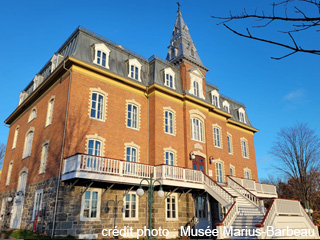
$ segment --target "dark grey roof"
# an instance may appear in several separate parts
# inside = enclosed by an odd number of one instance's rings
[[[148,59],[112,41],[85,28],[80,26],[73,33],[55,54],[60,56],[58,63],[62,64],[64,58],[71,56],[94,66],[99,67],[98,65],[93,64],[94,51],[93,46],[96,44],[104,43],[110,50],[109,65],[109,69],[101,67],[104,71],[109,71],[123,77],[127,78],[132,81],[136,81],[128,77],[129,67],[127,63],[129,59],[137,59],[141,64],[141,84],[145,86],[151,85],[155,83],[165,87],[164,80],[164,69],[171,68],[175,75],[175,85],[173,90],[181,94],[187,94],[193,96],[186,91],[183,91],[179,68],[171,62],[162,59],[154,55]],[[232,119],[239,122],[238,108],[242,107],[245,109],[244,105],[223,95],[220,95],[220,109],[223,110],[222,103],[226,99],[230,105],[230,112],[233,116]],[[212,104],[211,90],[215,89],[219,91],[218,87],[207,82],[206,83],[206,99],[199,99],[208,103]],[[49,60],[38,74],[42,76],[44,80],[51,74],[51,61]],[[26,92],[30,95],[33,90],[33,84],[32,80],[24,90]],[[246,113],[246,125],[252,126]],[[184,32],[184,38],[189,38],[189,32]],[[179,24],[183,24],[182,15]]]

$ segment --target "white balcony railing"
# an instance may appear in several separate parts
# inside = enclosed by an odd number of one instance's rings
[[[259,183],[255,182],[254,180],[248,179],[239,178],[239,177],[230,176],[230,178],[248,190],[261,194],[265,194],[272,195],[276,197],[277,197],[276,185],[275,187],[275,185]]]

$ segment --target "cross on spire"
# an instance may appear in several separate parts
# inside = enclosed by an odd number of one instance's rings
[[[178,11],[180,11],[180,6],[181,6],[179,2],[179,0],[177,3],[178,7]]]

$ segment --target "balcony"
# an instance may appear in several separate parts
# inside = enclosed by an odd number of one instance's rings
[[[202,189],[208,192],[220,202],[227,206],[232,205],[234,196],[229,193],[215,181],[203,173],[202,171],[167,165],[158,165],[156,166],[133,162],[83,154],[77,154],[65,159],[63,169],[61,180],[64,181],[74,179],[88,179],[96,181],[134,185],[138,185],[143,178],[150,178],[151,174],[153,174],[153,178],[159,180],[163,185],[168,186],[180,187],[198,189]],[[262,196],[272,197],[276,196],[275,186],[271,185],[261,184],[249,179],[234,178],[237,182],[259,196],[264,195]]]

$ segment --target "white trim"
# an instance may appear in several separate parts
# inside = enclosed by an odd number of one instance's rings
[[[205,97],[203,91],[203,79],[204,77],[200,70],[196,69],[192,69],[191,71],[190,69],[190,86],[189,93],[195,96],[194,90],[194,82],[197,82],[199,87],[199,96],[196,97],[200,97],[199,98],[205,99]]]
[[[136,193],[135,191],[129,191],[125,196],[124,194],[123,203],[123,221],[139,221],[139,197]],[[131,200],[131,195],[135,195],[136,203],[135,217],[131,217]],[[130,194],[129,207],[129,217],[125,217],[126,205],[126,197],[129,193]]]
[[[50,99],[48,101],[47,112],[45,126],[46,127],[50,125],[51,125],[53,117],[53,113],[55,100],[55,96],[53,94]]]
[[[228,101],[226,100],[225,99],[222,103],[223,107],[223,110],[229,113],[230,113],[230,105]],[[227,106],[227,110],[225,109]]]
[[[239,120],[241,122],[246,123],[246,115],[245,111],[241,106],[238,110]],[[243,118],[242,120],[241,114],[243,114]]]
[[[233,170],[233,174],[232,175],[230,170],[230,173],[231,176],[236,176],[236,172],[235,167],[234,165],[230,164],[230,169],[228,170],[232,169]]]
[[[179,219],[179,215],[178,217],[179,212],[178,207],[178,199],[179,201],[177,193],[172,193],[172,194],[165,198],[165,220],[168,221],[178,221]],[[172,199],[173,197],[175,200],[175,217],[172,217],[168,218],[167,216],[168,206],[168,202],[167,204],[168,199]],[[171,208],[172,209],[172,201],[170,201],[170,206]],[[172,215],[172,210],[171,210],[170,212]]]
[[[165,68],[164,71],[164,85],[170,88],[175,89],[175,72],[170,68]],[[167,84],[165,83],[167,83],[166,79],[167,73],[170,76],[172,76],[172,87],[171,87]]]
[[[228,149],[228,153],[231,155],[233,155],[233,146],[232,133],[231,135],[228,131],[227,133],[227,142],[228,146],[227,144]],[[230,153],[229,150],[229,143],[230,145]],[[229,138],[230,141],[228,141]]]
[[[26,132],[24,146],[22,158],[23,159],[27,157],[31,156],[33,141],[34,137],[35,129],[34,127],[30,127],[28,131]],[[31,142],[28,142],[29,138],[28,137],[31,132],[32,132],[32,137],[30,141]],[[27,146],[29,151],[27,152],[26,152],[27,150]],[[30,143],[30,146],[29,145]],[[30,151],[29,149],[30,148]]]
[[[223,148],[222,135],[222,127],[217,124],[214,124],[212,125],[213,129],[213,138],[214,146],[217,148],[221,148],[221,149]],[[216,139],[216,133],[215,129],[218,129],[219,133],[219,139]]]
[[[216,106],[216,107],[220,108],[220,95],[217,90],[216,91],[215,89],[211,91],[211,97],[212,105]],[[216,104],[214,103],[215,101],[214,102],[214,97],[216,97]]]
[[[167,134],[174,136],[176,136],[176,111],[174,110],[169,106],[170,107],[163,107],[164,113],[163,111],[164,116],[163,120],[164,124],[164,132]],[[172,128],[173,132],[172,133],[168,132],[166,132],[166,119],[165,115],[167,111],[172,113]]]
[[[222,182],[225,182],[225,170],[224,161],[220,160],[222,159],[218,159],[214,161],[215,165],[216,181],[220,183],[218,177],[217,165],[218,163],[221,164],[221,168],[222,176],[221,175],[222,179]]]
[[[129,66],[128,77],[131,79],[133,79],[138,81],[141,82],[141,70],[142,64],[136,59],[130,59],[128,60]],[[135,77],[135,72],[133,72],[134,77],[131,77],[131,72],[132,74],[131,67],[132,66],[136,67],[138,70],[137,75],[138,73],[137,80]]]
[[[100,153],[101,151],[101,156],[104,156],[105,154],[105,147],[104,149],[105,143],[105,138],[104,138],[100,136],[99,137],[97,133],[93,135],[86,135],[86,141],[85,150],[87,154],[89,151],[89,140],[101,141],[99,142],[101,142],[101,146]]]
[[[36,220],[35,219],[36,204],[37,204],[39,194],[41,197],[40,202],[38,206],[39,207],[40,205],[40,209],[38,209],[38,211],[42,209],[43,203],[43,189],[38,189],[37,191],[36,189],[34,200],[33,212],[32,217],[32,221]]]
[[[80,220],[81,221],[100,221],[100,217],[101,199],[101,189],[95,188],[90,188],[86,190],[87,191],[83,193],[81,200]],[[90,208],[88,209],[91,209],[92,199],[91,200],[92,194],[92,192],[97,192],[98,196],[97,197],[97,214],[95,218],[90,217],[88,218],[84,217],[83,215],[85,200],[85,193],[89,191],[90,193]]]
[[[173,166],[176,166],[177,164],[177,151],[170,146],[171,147],[163,148],[164,154],[164,164],[166,164],[166,152],[173,153]]]
[[[131,142],[124,143],[125,146],[124,151],[124,159],[127,160],[127,149],[128,147],[135,148],[136,150],[136,159],[137,161],[135,162],[140,162],[140,146],[136,144],[133,141]]]
[[[249,159],[249,151],[248,140],[246,138],[242,137],[241,139],[240,137],[240,141],[241,147],[242,157],[245,158]],[[244,144],[245,142],[245,149],[246,151],[244,152],[243,142]],[[246,153],[246,157],[245,155],[244,153]]]
[[[7,174],[6,181],[6,185],[4,186],[9,186],[11,178],[13,165],[13,160],[11,160],[9,164]]]
[[[105,68],[109,69],[109,60],[110,52],[111,52],[109,48],[103,43],[99,43],[94,45],[94,56],[93,63]],[[102,61],[102,56],[103,52],[106,56],[105,62],[105,66],[103,66]],[[100,59],[100,63],[98,63],[98,51],[102,52],[101,53]]]
[[[15,149],[17,144],[17,142],[19,131],[20,126],[18,125],[15,129],[13,141],[12,145],[12,149]]]
[[[89,104],[88,111],[89,119],[94,119],[96,120],[105,122],[105,121],[107,118],[107,112],[108,94],[99,87],[97,88],[90,88],[89,97]],[[102,114],[102,118],[93,117],[91,116],[92,102],[92,94],[95,93],[96,93],[98,97],[99,94],[103,96],[103,101]],[[97,101],[98,103],[98,100]]]
[[[247,167],[245,168],[244,169],[244,178],[247,179],[252,179],[251,170]],[[248,172],[249,176],[249,178],[246,178],[246,172]]]
[[[50,142],[51,141],[47,140],[42,144],[42,149],[41,154],[39,170],[39,174],[45,173],[46,169],[46,165],[49,151],[49,146]],[[46,153],[44,153],[44,151],[46,148]],[[45,147],[46,146],[48,147]]]
[[[37,110],[35,106],[31,111],[29,115],[28,122],[29,123],[37,117]]]
[[[140,129],[141,113],[141,104],[140,104],[136,101],[133,99],[131,100],[126,100],[126,110],[125,112],[126,116],[125,120],[126,119],[125,123],[127,128],[133,129],[139,131]],[[128,126],[128,108],[129,104],[133,105],[137,107],[137,117],[136,121],[137,121],[136,127]],[[132,123],[131,124],[132,126]]]

